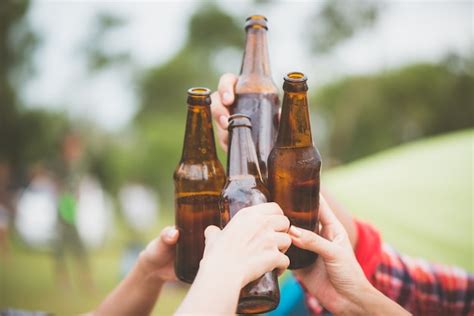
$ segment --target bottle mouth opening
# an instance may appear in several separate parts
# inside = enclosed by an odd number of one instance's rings
[[[193,87],[188,90],[188,94],[191,96],[208,96],[211,94],[211,90],[207,88],[203,87]]]
[[[285,81],[293,82],[295,83],[307,81],[307,77],[301,72],[289,72],[284,78]]]
[[[262,15],[258,15],[259,14],[255,15],[252,15],[246,18],[246,21],[253,20],[263,20],[268,21],[266,17]]]
[[[246,20],[245,27],[246,31],[248,28],[259,29],[263,29],[268,30],[267,24],[267,20],[268,21],[266,17],[262,15],[250,15]]]

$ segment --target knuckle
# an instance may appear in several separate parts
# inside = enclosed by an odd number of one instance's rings
[[[235,76],[234,74],[230,73],[224,73],[220,78],[218,86],[218,90],[223,90],[227,88],[228,88],[229,84],[231,84],[232,83]]]
[[[248,211],[249,213],[249,207],[245,207],[241,209],[237,212],[236,216],[237,215],[241,214],[240,215],[240,216],[244,216],[242,215],[247,213]]]
[[[236,78],[236,75],[232,73],[228,72],[227,72],[223,74],[221,78],[227,80],[232,80]]]
[[[284,241],[285,246],[287,246],[287,247],[291,245],[292,241],[292,238],[287,234],[285,234]]]
[[[274,219],[268,216],[265,216],[264,219],[262,215],[263,220],[262,221],[265,227],[270,228],[274,225],[272,225],[274,220]]]
[[[269,205],[274,211],[280,214],[283,214],[283,212],[280,206],[275,202],[270,202]]]
[[[283,264],[285,267],[286,268],[290,265],[290,261],[289,257],[283,254],[282,253],[282,258]]]

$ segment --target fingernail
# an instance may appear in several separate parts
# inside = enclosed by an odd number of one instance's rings
[[[177,230],[173,227],[168,227],[166,230],[165,234],[168,239],[172,239],[176,236],[177,232]]]
[[[220,125],[224,128],[227,128],[228,124],[228,117],[224,115],[221,115],[219,119],[219,121]]]
[[[231,93],[227,92],[224,92],[223,97],[223,101],[226,103],[231,103],[232,101],[232,97]]]
[[[300,237],[302,235],[302,231],[294,226],[292,225],[290,228],[289,233],[294,236],[296,237]]]

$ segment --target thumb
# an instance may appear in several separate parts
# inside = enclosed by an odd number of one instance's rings
[[[174,246],[177,242],[179,236],[179,232],[174,226],[170,226],[163,229],[160,235],[160,243],[164,244],[164,246]]]
[[[164,260],[169,256],[174,253],[174,248],[179,236],[179,231],[174,227],[167,227],[162,230],[159,237],[156,238],[147,245],[144,252],[145,252],[146,257],[152,260],[156,260],[160,261]]]
[[[217,226],[211,225],[207,227],[204,233],[206,246],[207,245],[209,245],[213,243],[216,238],[217,238],[221,231]]]
[[[335,256],[335,252],[334,245],[328,240],[308,230],[296,227],[292,225],[290,228],[289,233],[292,238],[293,244],[298,247],[304,249],[311,251],[320,255],[324,258],[328,260],[332,260]]]

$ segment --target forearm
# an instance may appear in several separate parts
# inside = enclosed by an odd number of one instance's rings
[[[201,265],[202,267],[199,271],[193,284],[184,300],[176,312],[177,315],[184,315],[188,314],[199,315],[228,315],[235,314],[241,287],[241,278],[232,273],[227,273],[223,267],[212,268]]]
[[[121,283],[117,286],[113,292],[109,294],[93,314],[94,315],[117,315],[121,316],[130,315],[146,315],[150,314],[160,293],[163,283],[162,281],[152,278],[152,274],[148,273],[144,263],[139,259],[133,269]]]
[[[367,284],[367,287],[358,294],[359,297],[355,299],[355,303],[360,307],[362,311],[361,315],[412,315],[395,302],[390,299],[373,287]]]

